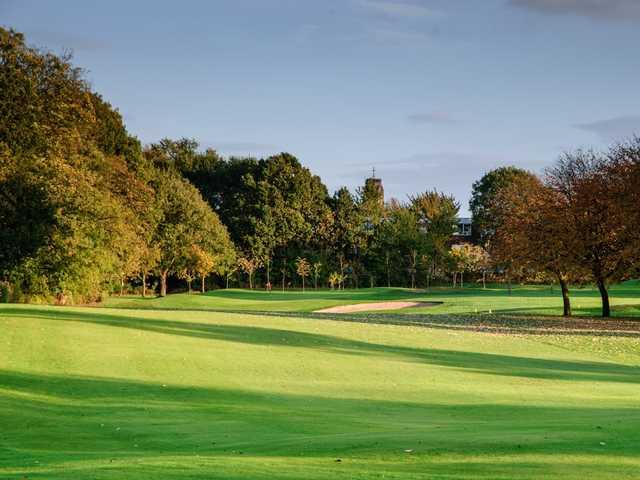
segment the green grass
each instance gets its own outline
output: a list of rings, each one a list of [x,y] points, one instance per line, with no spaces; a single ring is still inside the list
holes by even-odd
[[[586,479],[636,479],[640,470],[640,348],[638,336],[542,335],[501,335],[442,329],[202,311],[162,311],[1,305],[0,320],[0,479],[323,479]],[[277,301],[251,292],[249,308],[296,308],[307,310],[339,300],[320,292],[307,294],[313,307],[287,296]],[[159,301],[174,308],[208,307],[220,297],[176,296]],[[224,298],[229,309],[245,305],[238,291]],[[345,292],[353,302],[378,292]]]
[[[428,292],[394,288],[382,288],[336,291],[323,290],[291,291],[283,292],[275,291],[268,293],[262,290],[243,290],[235,289],[211,291],[205,294],[176,294],[164,298],[114,297],[107,300],[106,306],[125,308],[196,309],[227,311],[300,312],[309,312],[323,308],[347,304],[409,299],[442,302],[440,306],[406,309],[401,313],[442,314],[508,313],[536,315],[562,315],[562,301],[558,287],[552,290],[547,286],[519,286],[514,288],[511,295],[505,287],[495,287],[484,289],[475,287],[459,289],[435,288]],[[631,317],[640,317],[640,284],[636,281],[611,287],[612,312],[614,316]],[[600,299],[597,289],[590,287],[579,288],[575,287],[571,290],[574,315],[595,316],[600,314]]]

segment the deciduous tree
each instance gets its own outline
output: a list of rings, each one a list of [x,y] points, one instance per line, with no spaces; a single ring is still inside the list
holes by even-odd
[[[296,266],[296,270],[297,274],[301,277],[302,283],[302,287],[303,293],[305,290],[305,279],[310,275],[311,271],[311,266],[307,259],[305,258],[298,257],[295,262]]]

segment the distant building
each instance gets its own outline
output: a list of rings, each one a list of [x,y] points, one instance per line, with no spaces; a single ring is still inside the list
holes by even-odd
[[[472,235],[472,219],[468,217],[459,217],[457,220],[457,230],[454,234],[455,237],[461,237],[465,239],[470,239]]]
[[[381,205],[384,205],[384,191],[383,184],[381,179],[375,176],[375,167],[372,171],[372,176],[366,179],[365,180],[365,191],[373,191],[377,193]]]
[[[458,217],[456,230],[453,232],[452,241],[457,242],[471,242],[472,232],[472,219],[468,217]],[[381,205],[384,205],[384,187],[381,179],[375,176],[375,167],[372,171],[372,176],[365,179],[364,190],[370,193],[376,192]],[[366,219],[366,225],[369,229],[374,227],[370,219]]]

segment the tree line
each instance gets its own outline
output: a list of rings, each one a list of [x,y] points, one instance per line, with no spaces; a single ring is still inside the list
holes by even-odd
[[[28,45],[21,33],[0,28],[0,242],[0,270],[3,298],[18,301],[90,302],[100,300],[105,294],[136,290],[145,296],[150,288],[162,295],[182,281],[190,291],[195,280],[203,292],[208,285],[296,287],[312,276],[312,286],[352,287],[382,285],[424,286],[441,277],[451,260],[448,242],[455,227],[459,206],[451,196],[429,190],[403,203],[393,201],[385,204],[375,183],[368,182],[354,193],[343,187],[331,196],[323,182],[291,154],[283,153],[265,159],[222,157],[213,149],[201,150],[194,139],[164,139],[145,147],[127,131],[119,112],[89,87],[82,70],[73,65],[69,56],[60,56]]]
[[[120,114],[89,87],[81,70],[73,66],[68,56],[60,56],[28,46],[20,33],[0,28],[0,246],[0,270],[3,299],[18,301],[55,301],[59,303],[97,301],[107,292],[125,289],[125,283],[135,278],[140,283],[144,294],[151,274],[160,281],[160,293],[165,294],[169,276],[179,276],[186,279],[221,271],[225,264],[234,262],[235,250],[225,227],[197,189],[175,170],[160,168],[148,161],[139,141],[127,132]]]

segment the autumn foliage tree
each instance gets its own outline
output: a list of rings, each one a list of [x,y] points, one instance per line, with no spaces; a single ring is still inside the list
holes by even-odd
[[[295,262],[296,268],[296,273],[301,277],[302,283],[302,291],[305,292],[305,279],[310,275],[311,271],[311,265],[307,259],[305,258],[298,257]]]
[[[249,288],[253,290],[253,279],[255,272],[260,266],[260,262],[258,258],[247,256],[238,258],[238,265],[241,270],[247,274],[249,282]]]
[[[573,223],[562,197],[553,189],[546,185],[537,177],[531,175],[521,177],[496,194],[492,208],[494,213],[498,218],[498,227],[494,234],[490,245],[492,258],[500,265],[516,265],[522,270],[548,273],[556,278],[561,288],[563,303],[563,314],[567,316],[572,315],[569,294],[569,282],[580,278],[583,270],[575,261],[573,257],[576,246],[576,234]]]
[[[615,148],[608,157],[592,151],[580,150],[564,154],[546,174],[547,184],[559,200],[566,226],[570,229],[573,238],[571,259],[575,268],[586,268],[592,281],[597,285],[602,301],[602,317],[609,317],[611,312],[608,288],[610,284],[627,278],[634,268],[638,255],[636,248],[637,224],[632,224],[629,217],[638,206],[632,207],[634,187],[634,170],[622,168],[615,161],[616,155]]]

